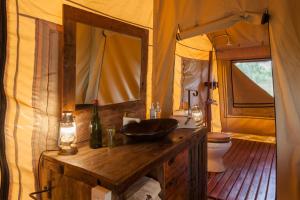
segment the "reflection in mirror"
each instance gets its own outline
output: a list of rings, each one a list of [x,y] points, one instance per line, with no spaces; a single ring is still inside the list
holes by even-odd
[[[106,105],[138,100],[140,99],[141,61],[141,38],[131,36],[107,30],[81,23],[76,23],[76,104],[91,104],[93,99],[98,99],[100,105]]]
[[[181,71],[182,75],[181,82],[181,104],[184,109],[186,109],[186,105],[187,106],[185,102],[188,102],[189,97],[188,96],[188,90],[198,91],[198,95],[195,96],[193,95],[190,96],[190,106],[192,107],[196,105],[200,108],[203,114],[205,114],[206,105],[205,103],[207,100],[207,88],[204,83],[208,81],[208,68],[209,64],[208,61],[204,60],[200,60],[182,57],[181,60]]]

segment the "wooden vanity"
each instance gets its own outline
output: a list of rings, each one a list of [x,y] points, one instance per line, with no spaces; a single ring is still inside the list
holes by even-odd
[[[136,181],[143,176],[149,176],[159,181],[162,189],[160,196],[163,199],[181,200],[179,199],[206,199],[207,165],[206,128],[196,131],[192,129],[177,129],[171,133],[166,138],[154,142],[130,143],[110,148],[105,147],[97,149],[90,149],[87,143],[79,148],[78,154],[70,156],[62,156],[57,154],[57,152],[49,152],[45,153],[42,159],[41,168],[42,174],[41,178],[42,186],[51,185],[52,189],[50,196],[45,195],[42,199],[69,200],[87,200],[91,199],[91,188],[100,185],[112,191],[113,199],[124,199],[124,192]]]

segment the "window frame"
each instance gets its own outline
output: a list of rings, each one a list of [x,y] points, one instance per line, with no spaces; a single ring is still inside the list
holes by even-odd
[[[223,68],[222,73],[224,78],[223,87],[225,106],[225,117],[236,118],[255,118],[274,119],[275,117],[275,104],[271,105],[258,104],[254,104],[250,106],[234,106],[233,99],[233,95],[232,74],[232,66],[233,62],[249,61],[256,62],[254,61],[265,60],[270,60],[272,59],[268,57],[266,58],[241,59],[228,60],[227,66]]]

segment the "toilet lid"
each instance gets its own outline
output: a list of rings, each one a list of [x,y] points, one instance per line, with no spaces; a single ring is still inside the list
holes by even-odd
[[[208,142],[217,143],[227,143],[231,141],[231,137],[227,134],[223,133],[214,133],[216,132],[212,133],[211,132],[207,134],[207,138]]]

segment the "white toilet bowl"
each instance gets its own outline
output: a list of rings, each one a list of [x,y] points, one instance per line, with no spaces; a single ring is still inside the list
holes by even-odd
[[[231,138],[226,134],[222,133],[208,133],[208,143],[207,147],[208,153],[208,172],[223,172],[227,169],[226,168],[224,164],[223,159],[224,154],[228,151],[232,144],[231,142]]]

